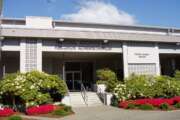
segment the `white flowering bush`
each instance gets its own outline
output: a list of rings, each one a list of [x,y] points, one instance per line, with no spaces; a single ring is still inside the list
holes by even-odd
[[[132,75],[123,82],[125,83],[121,83],[115,86],[113,94],[121,101],[130,99],[147,98],[157,98],[161,97],[165,98],[169,98],[180,95],[180,81],[175,79],[175,78],[164,76],[152,77],[154,76],[136,75]]]
[[[10,98],[11,101],[8,102],[10,102],[15,106],[17,98],[21,99],[21,101],[23,101],[26,106],[26,107],[31,106],[47,103],[52,101],[52,94],[56,93],[55,94],[60,96],[61,97],[65,95],[67,91],[67,89],[64,80],[55,75],[50,75],[43,72],[33,71],[26,73],[23,74],[21,73],[7,74],[0,82],[0,95],[1,95],[5,98]]]
[[[131,96],[130,90],[129,92],[125,84],[119,83],[114,89],[113,93],[117,99],[118,98],[121,102],[122,101],[129,99]]]

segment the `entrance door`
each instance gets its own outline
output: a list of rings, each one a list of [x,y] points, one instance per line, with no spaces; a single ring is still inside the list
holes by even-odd
[[[66,82],[68,86],[69,90],[74,91],[79,91],[81,88],[81,84],[82,80],[81,75],[82,77],[81,72],[82,71],[67,71],[66,74]]]

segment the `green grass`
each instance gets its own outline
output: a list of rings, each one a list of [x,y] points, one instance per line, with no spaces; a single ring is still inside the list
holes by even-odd
[[[177,103],[173,106],[176,108],[180,108],[180,101],[179,103]]]
[[[128,103],[127,109],[135,109],[136,107],[137,106],[131,103],[129,105]]]
[[[7,119],[9,120],[21,120],[23,119],[19,116],[12,116]]]
[[[160,105],[160,109],[164,110],[168,110],[169,109],[169,105],[166,103],[164,103]]]
[[[72,108],[69,106],[64,106],[64,111],[68,112],[72,112]]]
[[[53,113],[53,115],[64,116],[69,115],[71,113],[64,110],[65,109],[61,109],[59,110],[55,110]]]
[[[140,104],[139,109],[144,110],[153,110],[154,108],[152,105],[148,104],[143,104],[145,105],[141,105]]]

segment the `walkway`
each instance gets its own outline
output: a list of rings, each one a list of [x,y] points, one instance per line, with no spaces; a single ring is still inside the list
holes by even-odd
[[[74,111],[77,113],[74,115],[62,118],[61,120],[180,120],[180,111],[149,111],[131,110],[125,110],[117,108],[112,107],[108,107],[102,106],[101,107],[97,107],[81,108],[74,108]]]
[[[74,115],[68,116],[63,118],[55,119],[50,118],[34,117],[31,116],[27,118],[34,120],[180,120],[180,110],[172,111],[150,111],[132,110],[127,110],[111,107],[101,106],[99,107],[90,107],[74,108],[74,110],[76,114]]]

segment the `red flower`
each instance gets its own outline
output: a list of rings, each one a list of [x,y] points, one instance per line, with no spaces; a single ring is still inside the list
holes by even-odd
[[[139,105],[150,104],[156,107],[158,107],[162,104],[167,103],[168,105],[172,105],[176,102],[180,102],[180,97],[175,97],[173,98],[168,99],[160,98],[146,99],[141,99],[133,100],[123,101],[119,103],[119,107],[126,108],[127,108],[129,104]]]
[[[177,96],[173,98],[174,102],[176,103],[180,102],[180,96]]]
[[[127,108],[129,104],[135,104],[135,101],[133,100],[130,100],[126,101],[122,101],[119,103],[119,107],[123,108]]]
[[[134,100],[134,104],[136,105],[140,105],[147,104],[149,99],[136,99],[138,100]]]
[[[51,112],[54,111],[54,107],[55,109],[54,105],[48,104],[47,105],[43,105],[31,107],[26,109],[26,113],[29,115],[33,115],[42,114],[46,114]]]
[[[0,111],[0,117],[5,117],[13,115],[14,113],[13,109],[9,108],[5,108],[1,110]]]

